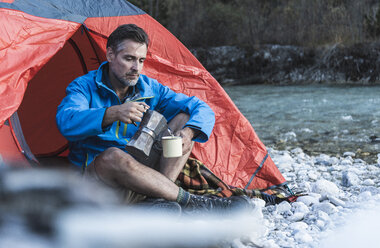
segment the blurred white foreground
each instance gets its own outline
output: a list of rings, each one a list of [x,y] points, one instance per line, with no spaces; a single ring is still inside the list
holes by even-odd
[[[326,240],[322,241],[321,247],[330,248],[347,248],[370,247],[380,247],[380,199],[378,199],[377,205],[371,205],[369,209],[368,208],[360,210],[351,216],[347,218],[345,225],[339,228],[329,235]]]
[[[250,214],[246,212],[231,216],[213,216],[209,215],[197,216],[176,216],[158,212],[149,213],[135,209],[122,208],[98,209],[79,209],[70,210],[60,215],[57,221],[58,244],[62,247],[81,248],[90,247],[92,248],[103,247],[201,247],[214,246],[226,242],[230,242],[234,239],[244,236],[254,239],[266,234],[266,229],[261,223],[263,219],[261,211],[263,204],[260,200],[256,201],[256,207]]]

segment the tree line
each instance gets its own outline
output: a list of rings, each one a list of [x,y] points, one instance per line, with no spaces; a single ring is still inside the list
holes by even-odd
[[[242,47],[253,47],[264,44],[294,45],[298,46],[313,47],[339,43],[344,44],[351,44],[375,41],[380,35],[380,0],[374,0],[248,0],[130,0],[130,2],[143,10],[157,20],[177,37],[183,43],[189,48],[234,45]]]

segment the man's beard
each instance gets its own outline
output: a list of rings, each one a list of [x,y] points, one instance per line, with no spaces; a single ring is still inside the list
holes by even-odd
[[[116,78],[119,82],[121,84],[126,87],[135,86],[137,83],[138,82],[138,78],[135,80],[130,80],[122,78],[118,76],[116,76]]]

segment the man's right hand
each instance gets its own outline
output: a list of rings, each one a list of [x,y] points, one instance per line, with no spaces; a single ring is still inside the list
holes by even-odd
[[[125,123],[130,124],[134,122],[141,122],[144,113],[149,109],[149,105],[143,102],[126,102],[120,105],[115,105],[107,108],[103,119],[102,126],[103,129],[111,124],[116,121],[120,121]]]

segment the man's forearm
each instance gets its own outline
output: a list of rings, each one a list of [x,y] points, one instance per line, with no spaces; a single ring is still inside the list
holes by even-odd
[[[114,122],[118,120],[118,106],[116,105],[114,106],[108,107],[105,112],[102,123],[102,129],[103,129],[110,125]]]

